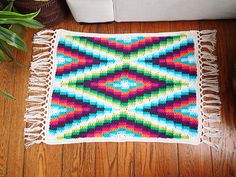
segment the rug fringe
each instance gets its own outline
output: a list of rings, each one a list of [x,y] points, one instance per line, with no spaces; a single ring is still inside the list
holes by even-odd
[[[212,53],[215,51],[216,41],[216,30],[206,30],[202,31],[199,31],[198,35],[200,52],[199,57],[199,62],[201,74],[200,75],[200,96],[201,98],[200,102],[200,106],[202,118],[201,141],[207,144],[216,149],[220,149],[220,140],[222,136],[222,133],[218,127],[221,120],[220,110],[221,108],[221,103],[219,93],[219,83],[218,79],[219,71],[217,63],[216,65],[217,57]]]
[[[35,34],[33,42],[34,46],[33,49],[33,60],[31,64],[30,71],[29,88],[28,86],[29,95],[27,99],[26,113],[24,117],[28,127],[24,129],[25,134],[25,147],[27,148],[34,144],[45,142],[45,136],[46,122],[48,115],[48,110],[50,94],[50,88],[52,88],[53,62],[53,50],[55,42],[56,31],[50,30],[44,30]],[[200,89],[200,99],[201,125],[201,142],[205,143],[216,149],[220,149],[220,145],[219,141],[222,136],[221,132],[217,126],[221,119],[220,111],[221,105],[219,94],[219,85],[218,76],[219,72],[217,64],[216,65],[217,58],[214,54],[216,43],[216,30],[205,30],[198,32],[199,60],[200,80],[199,79]]]
[[[50,80],[52,74],[52,70],[53,60],[52,61],[53,53],[53,47],[55,36],[55,31],[51,30],[46,30],[38,32],[34,35],[33,44],[34,44],[33,51],[33,60],[31,64],[30,71],[30,76],[28,90],[28,97],[26,100],[26,112],[24,118],[27,128],[24,129],[25,139],[25,147],[27,148],[34,144],[38,144],[45,141],[45,137],[46,119],[48,111],[49,91],[50,85],[52,84]]]

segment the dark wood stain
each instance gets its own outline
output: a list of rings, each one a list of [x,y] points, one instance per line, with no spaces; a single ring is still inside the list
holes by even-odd
[[[155,177],[232,177],[236,177],[236,137],[235,124],[236,120],[235,111],[235,100],[233,96],[232,85],[232,65],[236,58],[236,20],[208,21],[159,22],[131,23],[82,24],[76,23],[70,16],[67,20],[54,28],[61,28],[75,31],[107,33],[154,32],[180,31],[185,30],[217,29],[217,48],[216,53],[219,59],[220,77],[220,91],[222,103],[222,129],[224,133],[223,142],[223,151],[217,151],[204,144],[199,146],[156,143],[90,143],[66,145],[55,145],[51,146],[43,144],[33,146],[26,150],[24,148],[24,144],[23,129],[25,125],[23,121],[23,117],[25,109],[25,98],[27,95],[27,84],[29,76],[29,72],[28,68],[21,68],[14,65],[1,64],[0,75],[0,87],[14,94],[16,101],[11,101],[0,96],[0,177]],[[26,53],[18,51],[14,53],[18,61],[29,66],[31,59],[32,35],[37,31],[33,30],[26,30],[25,40],[30,50]]]

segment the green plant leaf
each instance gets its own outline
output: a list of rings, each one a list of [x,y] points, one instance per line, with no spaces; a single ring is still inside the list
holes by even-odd
[[[15,33],[11,31],[8,29],[4,28],[0,26],[0,39],[4,41],[8,44],[21,50],[22,50],[26,51],[27,49],[25,42]]]
[[[4,21],[0,21],[0,24],[18,24],[22,25],[26,27],[38,29],[36,28],[43,28],[44,26],[44,25],[36,20],[32,19],[33,20],[18,19],[17,20],[11,19],[13,20]]]
[[[40,10],[37,11],[37,12],[26,14],[22,14],[15,12],[4,11],[0,11],[0,21],[5,20],[16,19],[14,20],[19,19],[21,19],[30,20],[36,17],[40,12]]]
[[[5,61],[4,55],[1,53],[0,54],[0,61]]]
[[[11,11],[13,6],[13,1],[12,1],[2,10],[5,11]]]
[[[1,90],[0,91],[4,97],[5,96],[7,98],[12,99],[10,100],[15,100],[15,97],[5,91]]]
[[[26,27],[37,29],[38,28],[42,28],[46,26],[44,25],[38,21],[33,19],[31,20],[25,21],[22,23],[20,24]]]
[[[28,68],[30,67],[26,65],[16,61],[15,59],[13,62],[13,64],[14,64],[22,68]]]
[[[8,56],[11,60],[11,61],[14,60],[14,57],[13,57],[11,52],[8,48],[6,42],[0,40],[0,48],[3,52],[4,54]]]

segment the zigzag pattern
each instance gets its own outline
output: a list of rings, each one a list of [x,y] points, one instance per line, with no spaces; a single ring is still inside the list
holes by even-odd
[[[189,139],[198,135],[198,114],[196,102],[196,83],[197,71],[194,50],[194,40],[186,35],[174,36],[159,36],[123,35],[103,37],[81,36],[75,36],[67,35],[59,39],[57,50],[57,66],[54,83],[50,110],[51,114],[49,129],[50,138],[56,140],[73,140],[87,138],[148,138]]]

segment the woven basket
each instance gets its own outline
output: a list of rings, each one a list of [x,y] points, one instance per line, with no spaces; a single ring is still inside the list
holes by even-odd
[[[40,14],[35,18],[44,24],[45,26],[50,27],[58,24],[63,20],[64,20],[68,13],[69,12],[68,7],[65,0],[50,0],[47,2],[42,2],[31,0],[16,0],[14,4],[18,11],[22,13],[29,13],[37,11],[40,9],[41,9]]]

